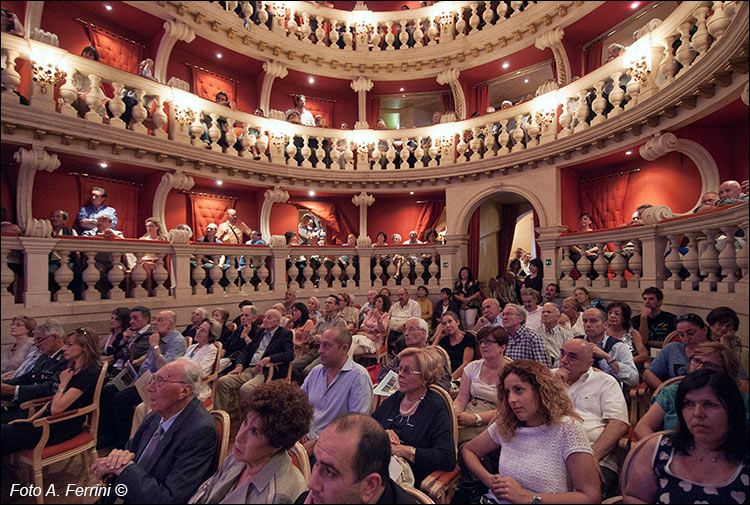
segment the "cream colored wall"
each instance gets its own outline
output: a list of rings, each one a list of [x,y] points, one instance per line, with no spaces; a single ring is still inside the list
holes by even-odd
[[[496,234],[500,229],[501,207],[497,202],[489,201],[480,206],[480,224],[479,263],[478,270],[475,274],[479,280],[486,282],[488,278],[498,275],[497,252],[497,243]]]
[[[524,209],[524,206],[522,206],[517,220],[511,251],[515,251],[519,246],[528,252],[532,252],[532,256],[536,255],[534,251],[532,238],[533,232],[533,213],[530,208]]]

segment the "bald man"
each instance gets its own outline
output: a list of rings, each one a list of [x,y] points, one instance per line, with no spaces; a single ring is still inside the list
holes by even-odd
[[[719,195],[720,199],[717,205],[725,205],[744,201],[748,201],[748,195],[742,193],[742,187],[738,181],[733,180],[729,180],[722,183],[719,188]]]
[[[584,428],[591,444],[594,457],[599,464],[599,468],[602,499],[612,496],[616,489],[618,478],[618,469],[616,457],[612,450],[617,444],[619,439],[626,434],[628,427],[628,416],[627,405],[621,389],[616,379],[610,375],[593,370],[594,356],[592,347],[581,339],[571,339],[564,343],[560,351],[560,368],[553,371],[565,384],[576,412],[582,417]]]
[[[242,238],[245,234],[249,238],[252,231],[242,220],[238,222],[237,209],[228,209],[226,213],[227,219],[219,225],[216,236],[222,243],[239,244],[244,244],[246,240]]]

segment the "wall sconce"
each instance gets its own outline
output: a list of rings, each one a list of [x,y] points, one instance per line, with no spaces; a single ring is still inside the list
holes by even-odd
[[[537,106],[534,116],[538,124],[544,129],[548,128],[553,123],[557,109],[558,104],[556,91],[553,91],[536,98]]]
[[[275,17],[286,18],[287,13],[290,11],[289,7],[286,1],[276,1],[274,2],[270,2],[271,9]]]
[[[455,12],[454,6],[452,1],[445,1],[443,2],[438,2],[437,4],[438,6],[436,10],[437,12],[437,20],[439,24],[444,25],[453,23]]]
[[[371,31],[375,24],[372,19],[372,12],[368,10],[355,10],[352,14],[351,22],[354,26],[355,30],[358,34],[367,33]]]
[[[626,72],[634,78],[644,83],[651,71],[650,68],[650,60],[648,52],[645,50],[633,50],[632,46],[628,51],[628,57],[626,67]]]
[[[35,49],[31,52],[31,60],[32,78],[40,87],[43,93],[47,93],[47,86],[54,87],[63,82],[67,76],[67,72],[59,68],[61,62],[63,57],[51,51]]]

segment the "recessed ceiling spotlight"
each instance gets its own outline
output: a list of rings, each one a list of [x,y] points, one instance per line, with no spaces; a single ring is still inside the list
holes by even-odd
[[[311,190],[308,192],[309,196],[315,196],[315,191]]]
[[[403,86],[402,88],[401,86],[400,91],[403,92],[404,90]]]
[[[100,162],[99,165],[101,168],[107,168],[108,166],[109,165],[105,162]]]
[[[402,94],[401,97],[404,98],[407,96],[404,94]]]
[[[313,77],[309,77],[308,80],[309,83],[312,84],[314,83],[314,79]]]
[[[632,153],[632,151],[627,151],[624,153],[628,156],[630,156]]]
[[[640,3],[641,2],[635,1],[637,2],[632,2],[630,6],[631,9],[635,9],[639,7]]]
[[[506,61],[502,64],[502,68],[506,69],[509,68],[510,64],[510,63]]]
[[[414,195],[414,191],[410,191],[409,195],[410,193],[410,195]]]
[[[222,53],[218,52],[216,54],[216,58],[219,59],[223,58],[222,57]]]
[[[216,183],[217,185],[221,186],[223,183],[223,181],[221,180],[217,180]]]
[[[524,83],[528,83],[529,81],[528,77],[527,79],[526,77],[524,80]]]
[[[517,70],[516,75],[520,75],[521,73],[521,71],[518,71]]]
[[[105,4],[104,6],[107,11],[111,11],[112,10],[112,6],[109,4]]]

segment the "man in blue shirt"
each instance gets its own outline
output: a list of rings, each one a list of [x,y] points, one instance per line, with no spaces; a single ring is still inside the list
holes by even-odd
[[[117,225],[118,221],[115,208],[104,205],[103,203],[106,198],[106,191],[100,187],[92,187],[90,197],[90,203],[80,209],[77,218],[79,230],[77,231],[82,234],[84,231],[96,229],[97,225],[97,218],[101,215],[106,215],[110,217],[112,222],[111,228],[115,229]]]

